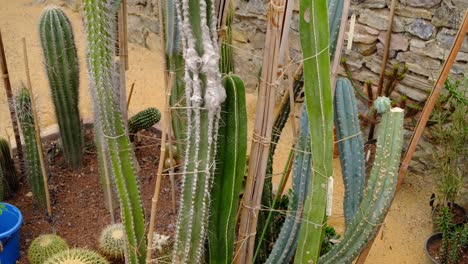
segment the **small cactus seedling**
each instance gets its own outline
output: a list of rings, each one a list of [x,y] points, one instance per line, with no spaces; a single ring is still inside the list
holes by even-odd
[[[47,235],[42,235],[33,240],[28,250],[28,259],[31,264],[40,264],[44,263],[47,259],[60,252],[68,249],[68,245],[66,241],[59,236],[54,234],[45,234]]]
[[[161,117],[161,114],[159,110],[155,108],[148,108],[138,113],[129,119],[128,124],[128,130],[130,134],[134,134],[143,129],[147,129],[151,127],[155,124],[158,123]]]
[[[97,253],[91,250],[76,248],[78,249],[71,249],[60,252],[54,255],[50,258],[45,261],[44,264],[110,264],[107,260]]]
[[[11,195],[18,190],[19,186],[19,180],[17,176],[17,173],[14,162],[11,156],[9,142],[1,137],[0,142],[0,164],[4,179],[4,187],[5,195]]]
[[[102,232],[99,241],[99,246],[100,250],[103,254],[109,258],[114,260],[123,259],[124,257],[125,236],[125,232],[124,228],[122,224],[113,224],[106,227]]]

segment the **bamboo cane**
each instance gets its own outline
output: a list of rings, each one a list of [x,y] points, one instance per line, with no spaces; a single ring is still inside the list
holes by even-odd
[[[115,222],[114,210],[113,201],[113,191],[112,191],[110,178],[108,164],[108,157],[105,152],[106,147],[105,144],[104,140],[100,139],[102,140],[99,140],[101,145],[100,151],[103,158],[103,163],[105,182],[107,191],[106,191],[108,202],[108,207],[111,218],[111,223],[114,224]]]
[[[125,121],[126,123],[128,119],[127,107],[126,92],[126,67],[127,69],[126,59],[125,42],[126,44],[125,33],[125,16],[124,12],[125,10],[124,6],[126,1],[122,1],[120,8],[118,12],[118,19],[117,17],[118,25],[118,53],[119,59],[118,57],[119,62],[120,94],[120,108]]]
[[[155,187],[153,198],[152,197],[151,213],[147,243],[147,250],[146,263],[148,264],[152,262],[151,258],[153,249],[152,248],[152,242],[153,238],[154,226],[156,215],[157,209],[157,205],[159,198],[160,189],[164,164],[164,158],[166,151],[166,145],[165,147],[166,139],[166,134],[167,130],[171,125],[169,118],[169,114],[170,108],[169,104],[170,84],[172,84],[173,74],[174,73],[170,73],[169,82],[165,89],[165,107],[164,112],[162,118],[162,127],[161,148],[159,162]]]
[[[405,154],[401,164],[396,188],[396,192],[398,192],[405,176],[410,162],[415,151],[419,140],[423,132],[431,113],[438,98],[454,62],[461,47],[466,34],[468,33],[468,11],[466,11],[464,17],[462,24],[461,24],[450,52],[442,68],[438,78],[428,99],[424,107],[420,118],[412,135],[408,149]],[[372,247],[375,237],[368,243],[366,248],[362,251],[355,264],[364,264]],[[380,227],[376,234],[377,235],[379,233]]]
[[[248,264],[252,262],[254,252],[255,234],[258,218],[258,214],[265,177],[268,154],[273,123],[273,113],[275,94],[276,79],[282,27],[285,9],[285,0],[271,0],[268,17],[268,24],[265,44],[262,74],[258,96],[259,96],[256,111],[256,121],[255,121],[248,172],[244,194],[240,210],[240,222],[234,263],[241,264]]]
[[[50,199],[50,195],[48,185],[48,178],[43,155],[42,144],[40,133],[39,121],[36,109],[35,100],[33,94],[32,86],[30,77],[30,73],[28,59],[26,43],[26,40],[23,36],[22,40],[25,68],[27,83],[27,87],[31,96],[31,106],[33,115],[34,123],[35,135],[38,152],[42,175],[43,177],[44,186],[46,198],[48,217],[52,216],[52,211]]]
[[[18,123],[16,112],[14,105],[13,95],[10,82],[9,75],[3,43],[1,29],[0,31],[0,64],[1,72],[4,83],[10,115],[13,130],[14,134],[17,152],[18,157],[20,166],[20,174],[24,175],[25,170],[24,161],[24,155],[19,132]]]
[[[134,81],[131,86],[131,87],[127,101],[126,108],[127,112],[128,112],[132,97],[134,89],[135,83]]]

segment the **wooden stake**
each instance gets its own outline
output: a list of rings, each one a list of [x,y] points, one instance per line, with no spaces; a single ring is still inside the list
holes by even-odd
[[[114,208],[113,203],[114,199],[113,195],[113,191],[111,187],[111,182],[109,173],[108,162],[108,156],[105,151],[106,147],[103,139],[100,139],[101,148],[100,149],[103,160],[104,175],[105,179],[106,187],[106,191],[108,202],[108,208],[111,218],[111,223],[113,224],[115,223]]]
[[[29,66],[28,59],[26,43],[26,39],[23,37],[22,39],[25,68],[27,83],[27,89],[29,90],[31,101],[31,106],[33,114],[35,134],[36,141],[41,169],[45,191],[47,207],[47,210],[49,217],[52,216],[52,211],[50,199],[50,195],[48,185],[48,177],[43,156],[42,141],[40,134],[39,120],[36,109],[35,103],[30,76]]]
[[[134,89],[135,83],[134,81],[131,86],[130,92],[127,100],[126,108],[127,112],[128,112],[132,97]]]
[[[348,20],[348,16],[350,5],[350,1],[352,0],[344,0],[342,15],[340,26],[340,28],[337,41],[336,48],[333,58],[333,61],[331,73],[331,79],[332,91],[333,95],[334,93],[338,72],[338,68],[340,65],[342,53],[342,47],[344,42],[344,38],[346,26]]]
[[[8,106],[9,108],[11,121],[14,134],[18,158],[20,167],[20,171],[21,175],[24,175],[25,169],[24,158],[24,154],[21,142],[19,130],[18,126],[18,122],[14,105],[13,93],[12,92],[7,65],[2,36],[1,29],[0,32],[0,67],[6,93]]]
[[[431,113],[438,98],[454,62],[461,47],[466,34],[468,33],[468,12],[466,12],[462,24],[461,24],[450,52],[449,55],[444,64],[437,80],[423,110],[420,118],[412,135],[408,149],[405,154],[400,168],[396,190],[397,193],[400,188],[407,171],[409,164],[416,149],[417,144],[423,132]],[[362,251],[355,264],[364,264],[372,247],[375,237],[367,244],[365,249]],[[379,228],[375,235],[379,234],[380,226]]]
[[[125,1],[122,1],[118,14],[117,23],[118,21],[118,43],[119,51],[118,53],[120,85],[120,107],[125,123],[128,119],[126,93],[126,77],[125,79],[126,71],[126,66],[125,37],[125,29],[124,20],[125,22],[124,7]]]
[[[127,19],[127,0],[122,0],[122,14],[123,34],[123,40],[122,42],[124,46],[122,52],[121,50],[122,56],[126,59],[124,60],[125,64],[125,70],[129,70],[128,50],[128,29],[127,24],[128,26]]]
[[[468,10],[466,10],[463,23],[461,24],[448,57],[447,58],[443,66],[438,78],[424,107],[422,113],[411,138],[409,146],[404,156],[404,158],[400,167],[397,186],[397,190],[399,190],[407,171],[410,162],[414,154],[417,145],[426,125],[432,111],[435,105],[446,80],[449,74],[453,64],[462,45],[466,34],[468,33]]]
[[[159,197],[161,183],[162,179],[162,175],[164,164],[164,159],[166,151],[166,136],[167,130],[171,125],[169,118],[170,107],[169,102],[169,93],[172,82],[173,77],[173,73],[170,73],[169,80],[169,84],[165,88],[165,106],[162,118],[162,125],[161,148],[159,162],[156,178],[155,188],[154,193],[152,199],[151,210],[151,214],[148,233],[147,238],[147,248],[146,263],[148,264],[152,263],[152,252],[153,250],[152,245],[153,235],[157,209],[157,205]]]
[[[284,21],[285,4],[286,0],[271,0],[268,15],[268,21],[263,60],[263,64],[257,103],[255,120],[252,143],[245,189],[240,208],[240,222],[235,255],[233,263],[238,264],[251,264],[254,253],[255,237],[259,212],[261,196],[265,179],[265,176],[274,118],[273,112],[275,101],[275,90],[277,79],[278,58],[279,54],[281,39],[281,32]]]

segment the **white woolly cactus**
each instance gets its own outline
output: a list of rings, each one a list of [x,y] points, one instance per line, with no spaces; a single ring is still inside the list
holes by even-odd
[[[122,224],[113,224],[106,227],[102,232],[99,241],[99,247],[101,252],[106,256],[111,259],[115,259],[115,260],[124,258],[125,234],[124,228]]]
[[[33,240],[28,250],[28,259],[31,264],[41,264],[50,257],[60,252],[68,249],[68,245],[66,241],[59,236],[54,234],[45,234],[47,235],[42,235]]]
[[[45,261],[44,264],[109,264],[109,262],[103,257],[97,253],[91,250],[76,248],[78,249],[73,249],[62,251],[54,255],[50,258]]]

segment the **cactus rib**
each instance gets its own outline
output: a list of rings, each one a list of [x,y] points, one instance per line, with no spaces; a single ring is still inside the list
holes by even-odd
[[[60,8],[51,6],[45,9],[41,16],[39,29],[42,48],[53,102],[56,116],[59,127],[61,141],[65,156],[70,164],[75,168],[80,165],[82,158],[82,141],[81,123],[78,105],[79,96],[78,92],[79,84],[79,69],[77,56],[72,27],[67,16]]]

